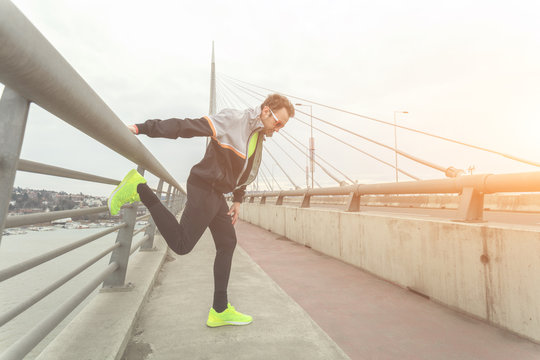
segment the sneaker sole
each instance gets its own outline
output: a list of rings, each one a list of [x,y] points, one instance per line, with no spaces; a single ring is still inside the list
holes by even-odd
[[[210,327],[217,327],[230,325],[235,326],[247,325],[251,323],[253,321],[245,322],[236,322],[228,321],[230,322],[214,323],[207,323],[207,326]]]

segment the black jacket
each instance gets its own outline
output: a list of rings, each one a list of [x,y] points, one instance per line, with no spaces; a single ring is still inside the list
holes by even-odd
[[[211,141],[208,146],[203,159],[191,169],[190,178],[206,182],[218,191],[225,193],[233,192],[235,202],[242,202],[246,187],[256,178],[261,161],[264,136],[261,131],[258,137],[256,147],[252,156],[248,158],[248,148],[251,137],[256,133],[263,129],[263,125],[259,117],[261,108],[243,110],[225,109],[218,114],[195,119],[180,119],[174,118],[166,120],[153,119],[137,125],[138,134],[145,134],[150,137],[161,137],[175,139],[179,137],[188,138],[198,136],[211,137]]]

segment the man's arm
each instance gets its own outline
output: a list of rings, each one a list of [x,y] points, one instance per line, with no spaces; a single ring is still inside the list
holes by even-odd
[[[244,185],[239,188],[234,190],[233,193],[233,202],[243,203],[243,198],[245,194],[246,186]]]
[[[185,138],[189,138],[197,136],[216,136],[215,131],[211,121],[208,117],[203,117],[198,119],[189,119],[191,118],[181,119],[173,118],[166,120],[153,119],[139,124],[128,126],[133,133],[138,134],[145,134],[150,137],[159,137],[175,139],[179,137]]]

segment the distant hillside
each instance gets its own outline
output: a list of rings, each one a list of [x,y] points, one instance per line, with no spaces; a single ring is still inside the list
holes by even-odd
[[[52,211],[69,210],[75,208],[92,207],[106,205],[107,197],[100,197],[82,194],[69,194],[63,191],[59,192],[46,190],[40,190],[14,187],[12,192],[11,201],[9,207],[9,212],[19,213],[31,209],[45,211]]]

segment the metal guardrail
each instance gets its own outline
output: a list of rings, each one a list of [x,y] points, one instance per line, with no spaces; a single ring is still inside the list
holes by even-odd
[[[255,198],[260,198],[260,203],[265,204],[268,197],[277,197],[276,205],[282,205],[285,197],[302,196],[301,207],[306,208],[310,207],[310,199],[314,196],[348,196],[348,200],[345,206],[344,211],[360,211],[360,196],[365,195],[404,194],[460,194],[460,202],[457,215],[457,220],[474,222],[483,220],[484,194],[507,192],[540,192],[540,172],[528,172],[526,173],[502,174],[489,174],[462,176],[455,178],[396,183],[364,184],[339,187],[293,190],[257,192],[247,192],[245,198],[251,198],[249,202],[253,203]]]
[[[185,191],[88,85],[56,50],[9,0],[0,0],[0,80],[5,86],[0,102],[0,227],[0,241],[3,229],[41,223],[63,218],[108,212],[107,206],[6,217],[16,172],[23,171],[106,184],[116,185],[121,181],[78,171],[25,160],[19,158],[31,101],[138,165],[138,171],[142,174],[147,170],[160,178],[156,192],[160,198],[163,193],[163,183],[168,182],[166,204],[173,213],[180,211],[185,200]],[[101,284],[109,290],[123,289],[129,258],[136,250],[152,250],[155,228],[153,220],[141,229],[134,231],[135,223],[151,216],[136,217],[137,203],[123,207],[123,221],[118,225],[9,267],[0,270],[0,282],[11,278],[118,230],[116,242],[64,276],[27,299],[22,299],[17,306],[0,315],[0,327],[16,317],[110,253],[110,265],[96,276],[80,290],[1,354],[0,359],[21,359],[52,331],[55,327]],[[144,231],[144,235],[133,245],[133,237]]]

